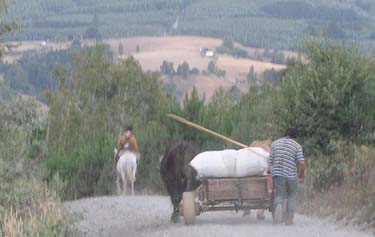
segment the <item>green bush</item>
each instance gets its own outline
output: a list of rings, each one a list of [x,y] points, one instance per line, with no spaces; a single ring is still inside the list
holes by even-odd
[[[293,127],[300,128],[305,139],[304,144],[309,155],[315,148],[328,154],[332,151],[331,141],[338,140],[345,140],[359,143],[372,141],[371,137],[374,131],[374,119],[373,106],[375,102],[374,83],[375,79],[374,62],[369,58],[362,55],[355,49],[339,47],[328,41],[321,42],[308,42],[305,47],[306,58],[308,63],[297,61],[288,65],[283,77],[276,90],[275,103],[278,126],[282,128]]]
[[[66,186],[62,196],[65,198],[85,197],[100,194],[108,194],[112,192],[111,182],[109,182],[104,185],[104,180],[108,181],[108,177],[112,177],[112,168],[113,156],[114,140],[109,137],[108,133],[102,131],[92,140],[88,142],[82,142],[78,149],[70,153],[65,153],[64,151],[56,149],[50,149],[48,153],[48,157],[46,161],[46,166],[49,173],[48,177],[51,179],[56,173],[66,182]]]
[[[69,226],[68,216],[64,213],[58,194],[58,186],[50,187],[43,181],[44,175],[44,169],[41,160],[44,153],[44,143],[37,143],[30,145],[29,141],[35,138],[33,132],[37,128],[43,127],[43,123],[38,122],[42,118],[38,113],[39,109],[36,102],[29,98],[20,97],[9,102],[4,102],[0,101],[0,164],[0,232],[6,236],[66,236],[70,234],[72,230]],[[56,177],[54,184],[61,182]]]

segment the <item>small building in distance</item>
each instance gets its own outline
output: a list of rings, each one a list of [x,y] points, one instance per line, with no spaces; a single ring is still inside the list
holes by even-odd
[[[200,48],[200,52],[202,57],[213,57],[214,55],[214,50],[207,48]]]

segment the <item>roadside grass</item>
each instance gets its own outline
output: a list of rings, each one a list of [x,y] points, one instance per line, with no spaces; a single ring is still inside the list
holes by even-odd
[[[365,228],[375,228],[375,173],[373,172],[375,168],[375,148],[352,146],[349,153],[348,149],[340,150],[334,155],[326,158],[341,160],[347,160],[346,164],[342,166],[343,178],[335,184],[320,190],[312,189],[311,176],[307,177],[305,186],[301,192],[301,212],[304,214],[323,217],[332,218],[344,224],[350,224],[359,226]]]

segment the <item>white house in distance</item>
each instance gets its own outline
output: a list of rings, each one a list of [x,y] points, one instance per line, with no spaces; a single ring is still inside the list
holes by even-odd
[[[210,50],[206,51],[206,56],[209,57],[213,57],[214,55],[214,51],[213,50]]]
[[[201,56],[212,57],[214,56],[214,50],[207,48],[200,48],[200,50]]]

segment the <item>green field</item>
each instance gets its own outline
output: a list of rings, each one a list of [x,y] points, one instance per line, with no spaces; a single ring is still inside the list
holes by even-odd
[[[375,2],[371,0],[334,0],[330,1],[316,0],[256,0],[252,1],[238,0],[231,1],[223,0],[208,0],[204,1],[188,0],[109,0],[105,1],[93,0],[40,0],[26,1],[16,0],[16,3],[10,6],[9,13],[10,17],[17,20],[21,26],[21,30],[7,39],[20,40],[63,40],[82,37],[90,37],[89,30],[95,29],[101,38],[152,35],[177,34],[206,36],[223,38],[229,37],[247,46],[287,49],[295,49],[308,37],[325,35],[343,41],[347,44],[354,43],[367,50],[375,48],[374,40],[375,36],[374,22]],[[172,27],[178,18],[178,23],[175,28]]]

